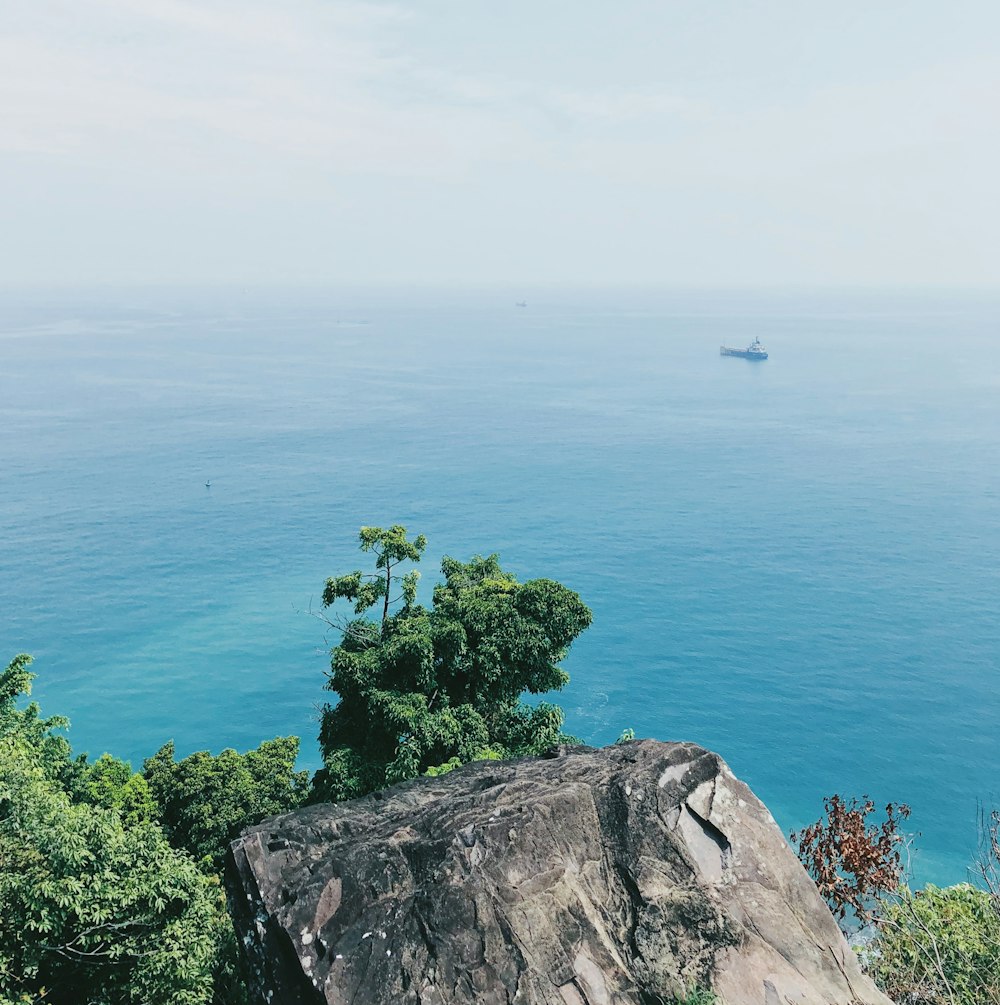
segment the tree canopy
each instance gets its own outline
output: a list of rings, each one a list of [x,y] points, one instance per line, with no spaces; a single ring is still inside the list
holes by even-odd
[[[19,710],[17,700],[31,692],[30,657],[18,655],[0,676],[0,929],[0,1003],[45,1001],[57,1005],[127,1005],[153,1001],[165,1005],[197,1005],[211,1001],[213,961],[218,941],[219,917],[214,886],[187,856],[172,849],[149,815],[141,784],[131,786],[113,758],[88,766],[84,758],[71,759],[69,743],[54,730],[66,724],[62,719],[42,719],[35,703]]]
[[[418,562],[427,544],[422,534],[410,541],[404,526],[362,528],[359,538],[362,551],[376,553],[375,573],[357,571],[328,579],[323,597],[325,608],[334,608],[342,599],[352,603],[354,618],[331,612],[329,620],[343,635],[333,652],[327,686],[340,700],[323,708],[319,740],[325,765],[315,778],[316,798],[347,799],[423,773],[435,772],[475,759],[535,753],[567,737],[562,733],[563,713],[556,705],[524,703],[522,696],[562,689],[570,678],[559,665],[571,644],[591,622],[591,613],[577,594],[549,578],[521,582],[502,568],[496,555],[474,557],[468,563],[445,557],[440,568],[445,580],[434,588],[431,609],[418,604],[416,570],[398,575],[401,562]],[[374,607],[378,617],[366,616]]]
[[[299,745],[298,737],[277,737],[244,754],[228,748],[215,757],[207,751],[197,752],[179,761],[175,761],[175,748],[172,740],[144,762],[143,776],[137,776],[149,787],[158,807],[158,819],[172,845],[187,851],[198,861],[213,869],[220,870],[226,846],[246,827],[266,817],[288,811],[302,802],[308,788],[308,773],[294,771]]]

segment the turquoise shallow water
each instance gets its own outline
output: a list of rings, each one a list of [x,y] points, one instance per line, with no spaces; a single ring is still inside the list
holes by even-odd
[[[1000,663],[1000,299],[970,295],[557,292],[285,294],[106,291],[0,296],[0,653],[33,652],[43,708],[71,716],[74,745],[140,760],[172,736],[181,750],[250,746],[279,732],[304,736],[303,762],[315,765],[315,705],[323,699],[323,626],[305,613],[328,575],[357,566],[354,538],[361,523],[403,522],[431,539],[422,572],[429,587],[439,555],[495,551],[520,575],[556,577],[581,593],[596,617],[567,660],[573,683],[560,697],[572,730],[594,744],[611,741],[626,727],[663,739],[691,739],[719,751],[764,799],[785,831],[817,817],[823,795],[837,791],[912,804],[918,880],[962,880],[975,847],[976,804],[999,795]],[[746,344],[756,335],[772,353],[765,364],[719,357],[719,343]]]

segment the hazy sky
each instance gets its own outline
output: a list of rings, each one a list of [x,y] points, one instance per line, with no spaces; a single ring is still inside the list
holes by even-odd
[[[414,0],[410,3],[321,0],[0,0],[0,282],[461,282],[705,284],[998,284],[1000,272],[1000,5],[996,0],[656,0]]]

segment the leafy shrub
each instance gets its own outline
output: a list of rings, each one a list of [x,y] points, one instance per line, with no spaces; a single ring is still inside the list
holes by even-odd
[[[718,999],[714,992],[708,989],[702,988],[697,986],[693,986],[687,991],[683,997],[674,996],[673,1005],[717,1005]]]
[[[900,1005],[997,1005],[1000,1001],[1000,916],[989,893],[966,883],[942,889],[931,885],[915,893],[904,887],[894,900],[885,904],[877,923],[877,936],[863,954],[867,970],[883,990]]]
[[[159,821],[171,844],[188,852],[208,868],[219,871],[228,844],[242,829],[270,816],[289,811],[301,804],[308,789],[308,774],[294,771],[299,745],[298,737],[277,737],[244,754],[228,748],[216,756],[202,750],[176,762],[174,743],[169,741],[155,755],[144,762],[144,778],[158,806]]]

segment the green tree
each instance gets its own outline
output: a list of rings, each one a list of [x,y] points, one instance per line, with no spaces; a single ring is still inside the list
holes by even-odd
[[[405,561],[419,562],[426,545],[426,538],[420,534],[412,541],[408,540],[405,526],[394,525],[387,529],[375,527],[362,527],[359,533],[360,550],[376,555],[376,573],[368,573],[358,570],[348,574],[328,579],[323,594],[324,607],[330,607],[339,599],[347,599],[354,604],[355,613],[360,614],[382,601],[381,621],[383,625],[388,618],[390,606],[394,601],[403,599],[408,605],[415,600],[419,572],[412,570],[404,576],[393,575],[393,570]],[[395,599],[390,595],[398,582],[401,593]]]
[[[244,828],[266,817],[285,812],[301,804],[308,790],[308,773],[294,771],[299,745],[298,737],[280,737],[262,743],[259,747],[244,754],[228,748],[215,757],[207,751],[197,752],[177,762],[173,741],[169,742],[144,763],[143,775],[158,808],[159,821],[171,844],[188,852],[198,861],[215,871],[220,869],[227,845]]]
[[[361,550],[376,552],[376,572],[367,576],[359,571],[328,580],[322,597],[327,610],[343,599],[353,603],[353,619],[331,613],[327,620],[343,634],[333,653],[327,686],[340,700],[323,708],[319,741],[325,765],[315,778],[316,797],[336,800],[361,795],[396,781],[478,759],[536,753],[557,742],[571,740],[562,733],[563,711],[552,704],[527,705],[521,696],[559,690],[570,680],[560,664],[573,640],[591,623],[591,613],[576,594],[553,580],[537,579],[522,583],[501,568],[496,554],[464,563],[447,557],[441,562],[444,582],[435,587],[431,609],[416,604],[416,574],[397,575],[402,561],[418,561],[427,544],[422,535],[409,542],[404,526],[368,527],[360,531]],[[378,619],[364,616],[376,607]]]
[[[156,818],[157,808],[145,778],[141,774],[133,772],[129,763],[104,753],[89,768],[84,778],[82,788],[83,798],[94,805],[118,811],[126,825],[152,821]]]
[[[43,719],[38,703],[30,702],[23,708],[17,707],[21,698],[29,696],[35,675],[30,669],[33,660],[29,654],[20,654],[14,657],[0,676],[0,736],[18,735],[31,746],[46,777],[58,782],[60,786],[75,795],[81,794],[89,771],[85,755],[73,759],[69,741],[60,731],[68,727],[69,721],[60,715]]]
[[[153,1001],[165,1005],[201,1005],[212,1000],[212,966],[218,943],[219,920],[211,883],[186,856],[171,848],[158,828],[147,820],[127,820],[119,806],[77,800],[78,787],[65,782],[90,776],[101,797],[116,785],[101,786],[108,775],[104,768],[92,776],[82,759],[72,760],[68,742],[55,732],[66,720],[41,718],[37,705],[17,708],[18,699],[31,691],[30,657],[18,656],[0,677],[0,1002],[46,1002],[55,1005],[130,1005]]]

